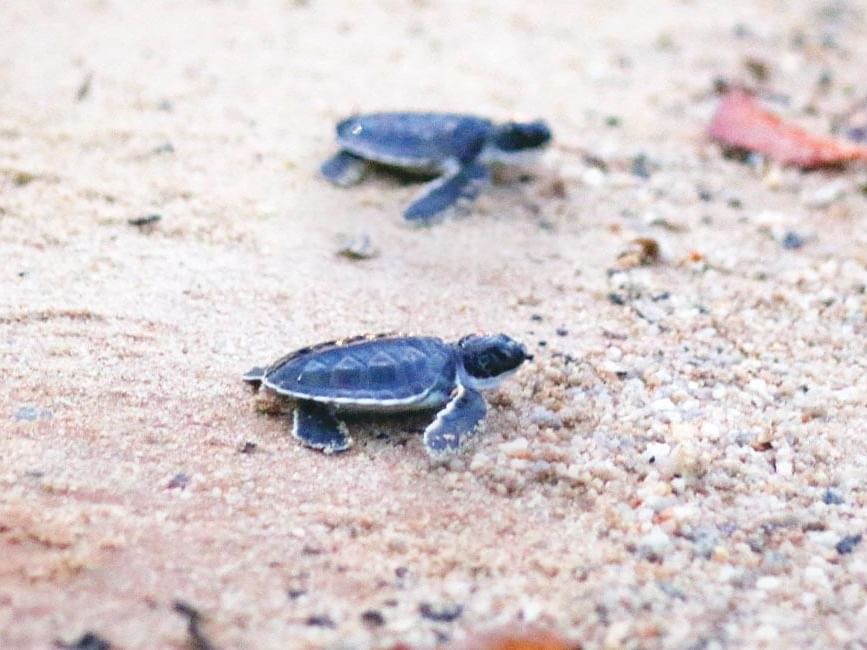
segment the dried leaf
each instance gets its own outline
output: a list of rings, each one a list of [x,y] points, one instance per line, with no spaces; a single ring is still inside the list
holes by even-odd
[[[753,96],[742,90],[732,90],[724,97],[713,118],[709,130],[710,137],[727,146],[762,154],[780,163],[807,169],[837,165],[854,160],[867,160],[867,147],[849,144],[829,137],[811,134],[800,127],[784,120],[761,107]]]

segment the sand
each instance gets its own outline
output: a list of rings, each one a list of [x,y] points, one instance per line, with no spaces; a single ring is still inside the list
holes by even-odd
[[[865,531],[867,452],[865,169],[806,173],[725,159],[702,133],[716,103],[714,78],[754,84],[764,61],[773,109],[821,133],[863,93],[867,4],[860,2],[655,2],[384,1],[44,2],[0,6],[0,486],[0,647],[43,648],[93,632],[119,648],[186,648],[185,620],[171,609],[179,599],[202,612],[201,630],[217,648],[428,648],[513,622],[555,629],[590,648],[863,647],[867,636],[867,544],[857,542]],[[417,419],[362,423],[352,452],[331,458],[302,448],[288,435],[289,416],[269,414],[238,378],[242,372],[305,344],[362,333],[395,330],[455,338],[473,331],[503,331],[526,342],[537,358],[489,398],[487,430],[475,447],[443,467],[428,461]],[[319,180],[315,169],[333,150],[333,123],[351,112],[377,109],[465,110],[501,119],[545,117],[557,141],[535,167],[505,175],[462,216],[430,229],[410,229],[399,215],[418,187],[379,175],[348,191]],[[339,238],[363,234],[380,250],[371,260],[338,257]],[[635,238],[657,241],[661,258],[636,256]],[[162,218],[148,227],[127,222],[153,213]]]

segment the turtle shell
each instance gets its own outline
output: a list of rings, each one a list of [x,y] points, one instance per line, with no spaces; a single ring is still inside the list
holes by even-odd
[[[468,115],[445,113],[421,113],[389,112],[355,116],[342,121],[337,126],[337,137],[339,145],[347,151],[369,160],[395,166],[416,169],[438,170],[446,160],[456,158],[462,161],[470,160],[479,154],[493,129],[490,120]]]
[[[340,405],[366,407],[373,409],[417,405],[434,406],[443,402],[454,387],[457,366],[454,348],[440,339],[431,337],[397,337],[379,336],[324,343],[311,348],[304,348],[290,354],[271,365],[265,372],[263,384],[276,392],[298,399],[306,399]]]

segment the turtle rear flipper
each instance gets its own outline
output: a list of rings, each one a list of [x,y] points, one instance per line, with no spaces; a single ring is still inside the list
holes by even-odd
[[[296,406],[292,433],[294,437],[300,441],[306,446],[323,451],[328,454],[344,451],[350,448],[353,440],[349,437],[346,425],[335,417],[327,406],[312,401],[300,400]]]
[[[265,369],[257,366],[252,368],[242,376],[242,380],[252,387],[256,392],[260,387],[265,375]]]
[[[451,401],[437,415],[433,423],[427,427],[424,433],[424,443],[429,454],[436,459],[459,451],[463,444],[479,431],[486,412],[485,400],[479,392],[464,386],[458,386],[457,390]]]
[[[364,176],[368,166],[367,161],[343,149],[322,164],[320,170],[323,176],[335,185],[342,187],[348,187],[356,184],[360,182]]]
[[[456,168],[454,172],[445,175],[427,184],[422,192],[404,212],[404,216],[407,220],[421,224],[428,223],[454,206],[459,200],[472,200],[477,196],[482,188],[489,181],[489,173],[487,168],[477,162],[472,162]]]

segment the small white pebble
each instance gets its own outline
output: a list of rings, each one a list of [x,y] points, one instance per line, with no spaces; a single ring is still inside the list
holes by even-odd
[[[647,462],[653,462],[658,463],[665,459],[669,456],[671,449],[670,445],[663,443],[652,443],[648,444],[644,455]]]
[[[779,637],[779,632],[776,627],[769,625],[762,625],[756,629],[754,636],[755,639],[760,641],[769,642],[775,641]]]
[[[813,584],[821,585],[827,583],[827,577],[825,571],[819,567],[810,565],[803,570],[803,574],[804,581]]]
[[[585,170],[581,176],[581,181],[586,185],[592,187],[599,187],[605,184],[606,180],[606,175],[603,171],[596,167],[592,167]]]
[[[651,409],[658,412],[672,410],[676,408],[674,404],[670,399],[666,398],[655,400],[655,401],[651,403]]]
[[[818,209],[825,208],[836,202],[845,196],[849,188],[848,182],[844,179],[838,179],[810,192],[805,192],[802,196],[802,201],[805,206]]]
[[[720,436],[719,426],[715,423],[710,422],[706,422],[701,425],[701,433],[703,437],[712,441],[718,440]]]
[[[756,582],[756,587],[763,590],[767,591],[771,591],[775,589],[779,586],[781,581],[778,577],[774,576],[763,576],[758,578]]]
[[[543,426],[558,427],[562,424],[561,419],[559,415],[540,405],[536,405],[530,413],[530,421],[534,424]]]
[[[649,533],[640,539],[638,545],[639,553],[644,557],[661,557],[672,549],[672,543],[670,537],[658,526],[654,526]]]
[[[509,457],[516,458],[526,457],[529,446],[528,440],[522,436],[499,445],[499,450]]]

